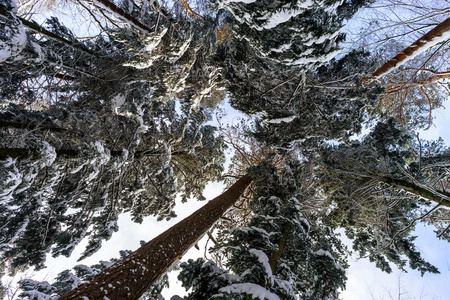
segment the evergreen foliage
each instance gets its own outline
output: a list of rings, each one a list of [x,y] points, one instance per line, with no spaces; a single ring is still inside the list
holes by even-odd
[[[175,101],[168,104],[148,101],[148,90],[143,87],[136,86],[134,98],[129,97],[114,115],[83,110],[67,110],[55,109],[39,114],[13,107],[5,116],[13,116],[16,124],[29,119],[39,123],[40,119],[47,120],[48,127],[39,127],[30,132],[27,128],[16,128],[13,135],[7,128],[3,128],[4,144],[12,148],[23,148],[33,155],[26,159],[9,158],[2,163],[1,175],[2,185],[1,194],[4,200],[2,207],[3,214],[2,249],[5,258],[13,258],[13,266],[32,265],[42,269],[46,254],[50,249],[54,256],[62,255],[69,256],[73,249],[83,238],[88,237],[90,242],[82,257],[89,256],[100,248],[102,240],[109,239],[114,231],[118,231],[117,222],[119,214],[129,212],[135,222],[142,222],[144,216],[154,215],[161,219],[174,217],[175,194],[180,193],[184,201],[191,197],[203,199],[202,192],[207,182],[216,178],[222,173],[223,153],[223,143],[214,138],[214,128],[202,125],[207,117],[204,111],[193,112],[187,103],[180,108],[187,113],[179,115]],[[63,130],[45,130],[57,123],[64,125]],[[27,139],[17,140],[16,136],[22,132]]]
[[[89,12],[100,33],[88,39],[80,38],[54,16],[41,25],[19,16],[13,0],[0,0],[0,253],[4,271],[7,261],[13,271],[30,267],[44,269],[46,254],[70,256],[75,246],[85,239],[89,241],[81,259],[95,253],[118,229],[118,217],[127,212],[139,224],[150,215],[160,220],[174,217],[175,196],[180,196],[183,202],[193,198],[204,200],[203,191],[208,182],[219,179],[223,170],[225,142],[207,122],[214,105],[229,95],[232,106],[254,117],[253,137],[271,149],[261,152],[268,160],[249,169],[225,198],[228,207],[218,200],[200,215],[206,219],[183,229],[184,233],[194,228],[203,234],[254,179],[253,198],[249,203],[250,221],[237,228],[220,227],[218,242],[211,250],[214,261],[201,258],[183,263],[179,278],[190,293],[185,299],[337,299],[346,282],[347,251],[334,230],[344,228],[356,252],[367,257],[384,271],[392,272],[391,262],[402,269],[407,265],[422,272],[438,273],[437,269],[422,258],[412,234],[417,222],[436,225],[438,238],[450,240],[448,179],[449,151],[441,141],[425,143],[398,126],[387,106],[377,107],[379,94],[385,102],[392,90],[389,80],[368,83],[366,79],[377,67],[377,55],[360,50],[337,56],[345,36],[341,31],[345,22],[371,0],[244,0],[201,1],[197,6],[204,14],[194,13],[188,2],[122,1],[94,0],[96,8]],[[22,296],[31,299],[52,299],[63,296],[110,265],[113,261],[89,267],[80,265],[60,273],[53,284],[28,280],[21,281]],[[398,115],[423,125],[423,105],[441,105],[442,89],[429,94],[422,86],[449,74],[441,72],[412,82],[424,93],[415,111]],[[355,141],[349,137],[360,132],[368,114],[378,109],[382,119],[367,136]],[[165,274],[141,299],[161,299],[160,291],[168,282]],[[184,252],[190,246],[173,231],[170,236]],[[158,253],[176,259],[180,254],[164,246]],[[151,282],[140,285],[135,278],[136,300]],[[271,166],[271,152],[284,166]],[[160,271],[172,263],[161,259]],[[144,260],[148,253],[143,250],[138,258]],[[162,272],[152,270],[155,280]]]
[[[10,0],[2,0],[0,3],[0,14],[2,21],[0,25],[0,63],[7,61],[13,61],[21,59],[19,56],[24,48],[27,46],[27,37],[24,29],[20,21],[16,16],[17,12],[17,7],[14,1]]]
[[[230,22],[233,26],[233,30],[238,38],[248,40],[252,47],[256,50],[257,56],[269,58],[287,65],[299,66],[305,69],[312,69],[326,63],[338,53],[338,43],[344,40],[345,35],[340,33],[344,20],[351,18],[363,5],[372,1],[356,0],[336,1],[332,0],[318,1],[304,1],[300,0],[294,1],[232,1],[218,1],[220,6],[228,10]]]
[[[185,299],[253,299],[259,296],[265,299],[322,299],[338,299],[338,289],[345,286],[346,249],[331,230],[318,222],[310,223],[308,214],[302,209],[313,195],[303,195],[301,164],[293,160],[278,176],[272,166],[266,162],[249,170],[255,181],[256,188],[254,197],[250,205],[254,214],[247,226],[225,231],[219,242],[212,250],[221,260],[216,263],[200,259],[181,264],[182,270],[178,278],[182,281],[186,290],[193,289]]]
[[[114,258],[109,261],[101,261],[97,264],[93,265],[89,267],[85,265],[77,265],[73,267],[73,270],[65,270],[59,273],[52,284],[51,284],[46,281],[37,281],[30,279],[24,279],[19,281],[19,285],[22,291],[19,297],[24,297],[24,299],[37,300],[48,300],[57,299],[84,282],[89,281],[92,277],[106,268],[129,255],[133,251],[127,250],[121,250],[119,259]],[[168,277],[165,273],[141,298],[145,300],[159,300],[164,299],[161,295],[162,289],[169,286]],[[146,242],[141,241],[141,245]]]
[[[202,125],[210,117],[204,110],[198,108],[199,100],[207,94],[199,86],[209,86],[210,71],[204,62],[212,43],[206,41],[212,37],[205,24],[200,26],[178,16],[161,16],[158,12],[147,10],[143,20],[155,26],[155,33],[144,38],[132,29],[112,29],[90,41],[82,42],[55,18],[47,20],[44,34],[28,33],[28,39],[39,51],[38,59],[33,51],[24,51],[19,64],[6,62],[3,71],[0,123],[2,168],[0,172],[3,202],[1,250],[4,258],[11,258],[14,266],[33,266],[43,268],[46,254],[69,256],[81,239],[90,238],[82,259],[100,249],[103,240],[108,239],[118,230],[117,221],[120,213],[129,212],[135,222],[141,222],[145,216],[153,215],[161,219],[175,216],[173,210],[176,194],[180,194],[183,202],[192,197],[204,199],[202,192],[207,182],[216,179],[222,172],[224,144],[215,138],[215,128]],[[135,64],[146,59],[158,59],[144,67]],[[156,52],[161,55],[149,55]]]
[[[437,234],[445,235],[445,218],[449,204],[445,188],[445,175],[444,166],[448,164],[448,150],[437,147],[439,143],[423,144],[420,150],[415,147],[409,134],[396,126],[392,119],[386,123],[378,123],[370,134],[360,141],[354,141],[349,145],[342,145],[324,148],[321,163],[316,160],[314,164],[321,167],[317,174],[329,203],[334,207],[329,216],[329,221],[337,227],[344,227],[348,237],[354,241],[353,247],[360,255],[368,258],[384,271],[391,272],[390,261],[402,269],[408,261],[410,268],[419,270],[423,276],[424,272],[438,273],[438,269],[424,260],[414,244],[416,237],[412,235],[417,222],[435,223],[439,229]],[[439,180],[444,180],[440,185]]]
[[[327,64],[318,68],[314,71],[306,74],[298,81],[296,86],[291,85],[290,90],[284,90],[289,85],[283,85],[272,92],[284,97],[284,101],[268,103],[264,110],[269,117],[264,117],[259,121],[256,129],[258,138],[263,140],[270,144],[285,146],[297,141],[301,143],[310,139],[331,139],[344,141],[356,133],[360,132],[364,118],[363,108],[373,105],[383,88],[377,85],[369,87],[361,84],[361,77],[374,67],[374,62],[366,52],[354,51],[337,60],[333,59]]]
[[[319,68],[314,71],[306,72],[300,72],[294,69],[287,69],[265,59],[258,58],[246,41],[235,42],[234,48],[220,47],[216,60],[221,62],[230,95],[230,102],[236,108],[249,114],[256,114],[257,118],[256,134],[259,139],[269,144],[279,146],[287,146],[294,141],[304,141],[311,138],[344,139],[360,131],[364,117],[363,108],[372,105],[383,90],[380,86],[367,87],[361,84],[361,78],[375,68],[375,63],[366,52],[354,51]]]

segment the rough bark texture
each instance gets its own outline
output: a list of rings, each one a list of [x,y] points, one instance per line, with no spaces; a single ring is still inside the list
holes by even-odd
[[[249,175],[245,175],[234,184],[227,191],[210,201],[204,206],[166,231],[147,243],[127,257],[98,274],[89,282],[81,285],[59,299],[61,300],[76,299],[104,299],[108,298],[112,300],[118,299],[136,300],[178,259],[198,241],[207,231],[224,213],[230,207],[236,202],[252,180]]]
[[[446,32],[450,30],[450,18],[448,18],[416,41],[383,65],[375,71],[372,75],[372,77],[378,77],[382,75],[392,68],[394,68],[408,57],[412,55],[428,42],[432,41],[435,37],[442,36]]]
[[[291,229],[291,225],[289,223],[285,223],[282,228],[282,236],[280,241],[278,244],[278,250],[271,254],[269,258],[269,264],[271,268],[273,274],[276,274],[276,269],[283,252],[289,235]]]

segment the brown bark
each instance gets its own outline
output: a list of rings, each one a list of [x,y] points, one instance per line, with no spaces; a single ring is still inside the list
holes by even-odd
[[[282,232],[281,230],[282,236],[280,242],[278,243],[278,247],[277,251],[276,251],[270,255],[269,260],[269,264],[271,268],[273,274],[276,274],[276,269],[285,247],[291,228],[291,226],[289,223],[285,223],[282,228]]]
[[[416,52],[423,46],[427,43],[431,41],[435,38],[442,35],[446,32],[450,30],[450,18],[448,18],[416,41],[383,65],[375,71],[372,75],[372,77],[378,77],[382,75],[392,68],[394,68],[408,57],[412,55]]]
[[[90,282],[81,285],[59,299],[61,300],[76,299],[102,299],[106,297],[112,300],[118,299],[136,300],[163,274],[167,271],[169,267],[197,242],[207,231],[240,197],[252,180],[249,175],[244,175],[224,193],[210,201],[204,206],[166,231],[144,245],[127,257],[96,275]]]
[[[401,90],[406,88],[410,88],[426,86],[450,78],[450,74],[446,73],[441,75],[441,74],[433,76],[427,79],[421,80],[413,79],[415,80],[410,80],[402,82],[394,83],[390,83],[385,85],[386,89],[386,93],[393,93]]]

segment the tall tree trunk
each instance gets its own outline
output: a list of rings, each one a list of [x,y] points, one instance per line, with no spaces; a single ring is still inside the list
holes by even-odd
[[[407,59],[412,57],[415,54],[424,50],[424,47],[427,47],[427,44],[434,40],[434,39],[442,36],[446,32],[450,31],[450,18],[448,18],[430,31],[421,37],[416,41],[401,52],[396,55],[395,57],[388,61],[375,71],[372,75],[372,77],[379,77],[383,75],[396,67]]]
[[[285,223],[282,228],[282,232],[281,230],[282,235],[280,240],[278,244],[278,250],[271,254],[269,258],[269,264],[271,268],[273,274],[276,274],[276,271],[279,261],[280,260],[286,244],[291,228],[291,226],[289,223]]]
[[[102,299],[106,297],[112,300],[117,299],[137,300],[159,277],[167,271],[169,267],[197,242],[209,229],[238,199],[252,181],[250,175],[244,175],[224,193],[210,201],[204,206],[192,214],[141,247],[123,260],[104,270],[92,278],[90,282],[81,285],[60,298],[60,300],[77,299]]]

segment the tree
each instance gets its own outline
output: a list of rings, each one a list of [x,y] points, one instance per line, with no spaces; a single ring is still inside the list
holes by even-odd
[[[140,7],[135,5],[123,9],[103,0],[110,7],[114,7],[112,13],[119,14],[119,18],[124,18],[120,13],[126,13],[129,18],[144,20],[150,31],[145,35],[133,28],[103,28],[101,35],[86,41],[81,41],[55,18],[50,18],[47,22],[47,29],[22,18],[17,21],[19,25],[25,25],[29,28],[28,37],[29,49],[22,50],[21,64],[15,65],[6,64],[7,70],[5,77],[10,77],[15,86],[25,86],[26,90],[36,91],[36,97],[44,91],[49,99],[53,100],[51,104],[70,101],[99,107],[109,105],[111,100],[118,96],[129,93],[133,83],[137,81],[152,82],[154,96],[165,101],[174,97],[190,101],[195,109],[201,101],[210,98],[208,94],[216,89],[217,68],[208,64],[207,58],[214,50],[216,20],[207,18],[200,22],[186,18],[181,14],[170,14],[156,4],[157,9],[152,9],[144,5]],[[21,89],[17,88],[20,97],[17,101],[23,102]],[[47,79],[50,85],[44,85]]]
[[[59,299],[78,299],[84,296],[88,297],[99,298],[106,296],[111,299],[139,299],[146,290],[178,259],[203,236],[210,227],[223,215],[226,210],[236,202],[252,180],[250,176],[246,175],[240,179],[225,192],[207,203],[207,204],[183,220],[144,245],[122,260],[93,277],[89,283],[82,284]]]
[[[360,116],[359,112],[365,104],[365,98],[360,101],[337,99],[325,91],[326,97],[316,97],[318,89],[309,93],[305,93],[307,75],[319,66],[326,65],[331,58],[338,53],[338,43],[344,39],[344,35],[339,33],[343,21],[353,15],[363,5],[365,1],[345,1],[334,6],[333,1],[324,3],[320,2],[309,3],[276,1],[270,4],[251,1],[247,3],[230,1],[218,3],[228,10],[227,19],[236,35],[232,41],[219,46],[214,60],[223,70],[223,76],[229,93],[232,106],[246,113],[259,116],[263,127],[267,127],[269,131],[281,130],[285,127],[290,129],[277,135],[285,141],[279,143],[285,145],[293,140],[302,140],[314,136],[324,137],[324,133],[331,130],[327,125],[333,123],[331,127],[336,129],[334,138],[340,138],[345,131],[359,130],[354,126]],[[355,90],[362,94],[371,91],[348,87],[348,98],[355,96]],[[285,138],[283,134],[297,132],[300,136]],[[297,123],[291,126],[276,125],[282,122]],[[275,134],[261,133],[261,136],[275,137]],[[320,99],[308,99],[305,94]],[[333,70],[329,70],[331,76],[342,78],[333,74]],[[292,130],[296,127],[302,127],[302,130]]]
[[[202,125],[208,117],[199,106],[203,100],[217,97],[211,92],[226,87],[236,108],[250,114],[258,114],[255,127],[256,136],[280,151],[282,158],[293,144],[303,146],[302,163],[292,163],[278,175],[268,166],[260,167],[261,182],[247,218],[254,214],[247,227],[228,231],[223,227],[215,253],[228,259],[227,267],[235,276],[227,274],[220,264],[193,262],[185,267],[186,285],[194,288],[192,297],[220,291],[230,297],[245,288],[256,289],[283,297],[337,298],[337,289],[345,283],[345,252],[331,230],[342,225],[353,235],[355,250],[366,253],[384,269],[390,270],[386,259],[404,266],[403,255],[407,256],[412,267],[424,272],[438,271],[422,259],[416,250],[410,232],[416,222],[422,220],[439,220],[446,214],[439,208],[447,204],[445,169],[434,163],[440,159],[447,165],[444,153],[427,157],[419,154],[419,163],[413,162],[403,148],[407,139],[390,125],[379,125],[369,139],[320,151],[317,144],[329,140],[349,143],[349,137],[361,129],[365,109],[374,104],[382,89],[379,85],[367,86],[361,79],[375,70],[374,58],[363,51],[354,51],[331,61],[344,37],[340,32],[343,22],[354,14],[366,1],[359,0],[302,2],[276,1],[219,2],[211,16],[196,14],[186,0],[170,6],[138,1],[111,2],[96,0],[99,11],[109,22],[102,23],[91,10],[91,17],[101,29],[98,36],[87,41],[79,38],[53,17],[43,27],[18,16],[9,1],[2,5],[0,13],[7,36],[2,36],[2,77],[0,98],[1,170],[1,251],[4,258],[13,258],[13,265],[33,265],[42,268],[46,253],[69,255],[79,240],[89,236],[89,243],[83,257],[95,252],[117,228],[119,213],[129,212],[137,223],[150,214],[164,219],[173,216],[174,196],[180,192],[184,201],[193,196],[200,198],[206,182],[220,177],[223,143],[214,135],[214,128]],[[211,202],[204,208],[111,267],[62,298],[103,297],[113,289],[116,298],[137,299],[178,258],[201,237],[238,198],[252,179],[245,174],[229,191]],[[418,216],[428,203],[407,193],[438,202],[434,208]],[[233,32],[233,38],[221,38],[218,31],[228,26]],[[192,272],[215,279],[205,283]],[[355,197],[367,200],[364,207],[358,207]],[[299,184],[305,178],[322,186]],[[448,238],[447,227],[438,234]],[[270,150],[260,154],[271,157]],[[95,283],[104,283],[101,291]],[[349,161],[338,161],[347,155]]]
[[[398,115],[398,118],[405,124],[412,122],[420,125],[426,122],[419,120],[413,121],[411,116],[407,116],[413,112],[419,110],[417,109],[428,111],[428,115],[426,119],[429,127],[432,123],[432,110],[439,106],[442,101],[442,94],[448,93],[437,88],[435,84],[447,78],[447,72],[442,72],[425,69],[423,64],[419,69],[411,70],[407,67],[406,70],[401,70],[397,76],[385,76],[393,70],[436,45],[446,40],[450,29],[450,19],[448,18],[432,29],[402,51],[379,67],[376,71],[372,73],[371,78],[378,79],[383,76],[385,78],[383,84],[387,88],[378,106],[377,110],[383,109],[391,112],[390,116]],[[414,108],[410,108],[408,102],[407,98],[414,99]],[[398,112],[387,109],[386,108],[390,106],[398,107]],[[399,80],[398,76],[406,77],[408,79]],[[400,99],[401,103],[395,103]],[[423,103],[426,108],[422,108]]]
[[[113,232],[118,230],[117,220],[120,213],[130,212],[134,221],[141,222],[144,216],[155,215],[162,219],[174,216],[173,208],[176,194],[180,192],[184,200],[194,196],[201,199],[205,184],[221,175],[223,159],[223,143],[215,139],[213,127],[202,125],[206,117],[203,111],[189,113],[187,117],[177,114],[175,101],[168,105],[156,102],[148,103],[144,97],[138,105],[138,93],[128,98],[119,110],[131,116],[97,114],[91,111],[53,109],[46,114],[29,112],[18,108],[11,109],[6,116],[14,116],[16,123],[45,120],[51,124],[59,121],[65,129],[61,131],[49,131],[45,127],[32,129],[4,127],[2,131],[5,148],[10,156],[20,150],[24,150],[25,158],[9,158],[2,162],[1,179],[2,184],[0,193],[6,201],[2,205],[2,256],[13,259],[13,266],[32,265],[42,269],[46,254],[51,249],[53,256],[62,255],[69,256],[75,246],[84,238],[89,237],[90,241],[83,257],[88,256],[98,250],[103,239],[110,239]],[[183,108],[189,111],[191,106],[187,103]]]
[[[235,33],[239,39],[247,39],[256,52],[258,56],[269,58],[284,64],[298,66],[305,69],[311,69],[327,62],[337,54],[338,50],[337,44],[344,39],[345,35],[339,33],[345,19],[349,18],[361,8],[368,1],[352,0],[343,2],[333,1],[319,1],[315,2],[293,1],[271,1],[267,3],[260,1],[218,1],[220,6],[228,10],[228,17]]]
[[[337,60],[333,60],[314,71],[308,72],[301,76],[294,76],[288,79],[286,72],[283,73],[286,79],[280,83],[271,85],[259,94],[257,98],[238,98],[243,100],[236,103],[237,108],[246,109],[250,103],[256,103],[253,108],[263,112],[263,116],[258,120],[255,130],[257,137],[269,144],[280,147],[287,147],[294,143],[306,143],[311,140],[326,139],[344,140],[353,134],[360,131],[364,116],[363,109],[374,103],[382,90],[380,86],[367,87],[360,84],[361,73],[374,68],[374,63],[369,57],[368,53],[358,51],[354,51]],[[272,77],[268,75],[267,80],[273,81]]]
[[[26,23],[34,29],[26,32],[24,37],[27,46],[22,50],[19,58],[14,63],[11,59],[5,61],[1,74],[4,79],[1,83],[2,88],[1,101],[8,103],[12,101],[19,105],[34,109],[77,102],[82,106],[89,106],[99,109],[105,105],[120,91],[127,93],[127,85],[124,79],[130,76],[130,69],[122,66],[129,58],[121,45],[110,41],[105,36],[101,36],[91,41],[80,42],[69,29],[60,24],[56,18],[50,18],[43,27],[39,26],[32,22]]]
[[[309,190],[307,186],[302,186],[304,179],[301,164],[291,160],[278,176],[275,168],[266,162],[250,169],[249,173],[255,178],[255,195],[250,205],[254,215],[247,225],[225,231],[211,252],[215,253],[216,262],[200,259],[181,264],[182,270],[178,278],[189,293],[186,299],[252,299],[262,297],[269,299],[338,299],[338,289],[345,285],[346,252],[344,247],[329,228],[325,227],[306,209],[314,198],[314,192]]]
[[[447,39],[448,33],[450,30],[450,18],[448,18],[431,30],[398,54],[394,57],[385,63],[374,72],[372,76],[376,78],[381,76],[389,71],[394,68],[422,52],[423,52],[435,45]]]
[[[378,80],[379,84],[385,87],[385,91],[380,96],[374,106],[368,110],[374,119],[388,120],[389,118],[394,117],[404,126],[412,130],[422,128],[428,130],[433,123],[434,117],[434,113],[437,109],[442,108],[447,97],[448,89],[445,79],[448,72],[437,72],[433,69],[419,69],[412,67],[404,67],[392,71]]]
[[[17,8],[14,2],[10,1],[3,1],[0,5],[0,12],[2,16],[3,21],[0,28],[4,34],[2,34],[0,42],[0,51],[1,49],[0,64],[9,59],[15,60],[17,57],[25,47],[27,42],[25,31],[20,21],[16,16]]]
[[[414,238],[411,233],[418,222],[434,223],[438,226],[437,235],[447,239],[448,229],[447,219],[450,195],[446,191],[446,177],[444,169],[448,162],[448,150],[440,148],[439,143],[422,144],[414,156],[414,147],[411,147],[411,137],[400,129],[396,128],[395,124],[392,120],[387,123],[378,123],[374,130],[360,142],[355,141],[349,145],[328,147],[324,150],[323,163],[316,164],[321,170],[318,175],[329,203],[333,208],[329,215],[329,221],[337,227],[343,227],[350,238],[354,240],[353,248],[362,256],[366,256],[384,271],[392,272],[388,260],[402,269],[408,260],[411,268],[419,270],[422,275],[426,272],[438,273],[437,269],[423,259],[414,245]]]
[[[22,290],[20,297],[25,297],[28,299],[57,299],[84,282],[88,282],[97,274],[108,267],[132,253],[130,250],[121,250],[119,259],[114,258],[108,261],[101,261],[98,263],[89,267],[85,265],[77,265],[72,268],[73,271],[69,270],[65,270],[59,273],[52,284],[50,284],[46,281],[36,281],[32,279],[21,279],[19,282],[20,289]],[[162,289],[169,286],[168,278],[167,274],[165,274],[155,282],[143,295],[142,299],[149,300],[155,300],[160,299]],[[145,244],[145,242],[141,240],[141,245]]]
[[[380,97],[373,109],[369,110],[375,119],[380,118],[386,122],[391,116],[399,119],[402,124],[411,128],[429,128],[434,120],[433,111],[442,106],[448,94],[448,89],[445,80],[448,69],[447,44],[443,41],[439,42],[440,38],[445,40],[445,35],[440,35],[445,31],[447,4],[443,1],[436,0],[432,4],[413,0],[401,1],[392,0],[386,1],[381,0],[375,3],[361,13],[359,20],[360,24],[364,24],[360,32],[352,32],[354,44],[349,48],[370,50],[375,59],[381,63],[373,74],[377,77],[377,83],[385,87],[385,91]],[[361,28],[358,24],[352,27]]]
[[[141,222],[143,217],[153,215],[163,218],[172,218],[176,192],[180,193],[184,202],[192,196],[203,200],[202,191],[206,183],[221,175],[223,159],[223,143],[215,139],[214,128],[202,125],[209,116],[197,106],[202,98],[207,98],[203,89],[209,85],[209,74],[203,58],[208,54],[212,33],[207,31],[211,24],[195,24],[178,16],[179,23],[174,24],[172,15],[159,21],[159,12],[147,12],[143,18],[156,29],[150,37],[141,37],[131,29],[108,30],[93,41],[81,42],[55,18],[48,19],[46,29],[24,19],[17,20],[18,26],[25,24],[36,32],[27,34],[26,42],[34,47],[21,52],[20,63],[13,63],[12,58],[5,61],[2,101],[0,158],[4,167],[1,171],[1,194],[6,197],[1,250],[4,258],[13,258],[13,265],[32,265],[42,269],[46,253],[70,255],[75,245],[87,236],[91,238],[83,257],[88,256],[100,248],[102,240],[110,238],[113,232],[118,230],[117,220],[120,213],[130,212],[134,221]],[[161,55],[146,67],[140,69],[136,64],[149,57],[148,51],[156,51]],[[177,107],[176,95],[183,98],[181,108]]]

